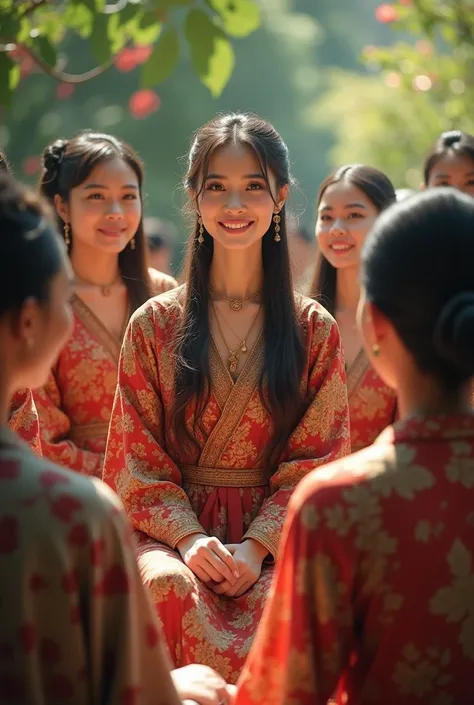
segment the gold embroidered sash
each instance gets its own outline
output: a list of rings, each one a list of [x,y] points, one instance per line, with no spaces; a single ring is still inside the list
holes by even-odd
[[[74,426],[72,427],[69,435],[73,442],[80,446],[84,441],[102,439],[107,437],[109,426],[109,422],[91,422],[93,423]]]
[[[187,465],[180,468],[183,482],[201,485],[220,487],[260,487],[268,485],[268,478],[265,470],[259,469],[221,468],[201,466],[189,466]]]

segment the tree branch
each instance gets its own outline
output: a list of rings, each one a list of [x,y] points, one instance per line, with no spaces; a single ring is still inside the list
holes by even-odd
[[[110,68],[113,63],[114,57],[113,57],[105,64],[94,68],[81,74],[72,74],[61,71],[51,66],[31,49],[27,46],[23,44],[21,46],[23,52],[29,56],[44,72],[53,78],[64,83],[77,84],[84,83],[100,75]]]

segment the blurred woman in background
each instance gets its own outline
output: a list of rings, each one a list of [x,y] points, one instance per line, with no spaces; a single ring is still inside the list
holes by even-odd
[[[474,136],[460,131],[448,131],[441,135],[428,154],[424,163],[424,187],[450,186],[474,197]]]
[[[341,333],[346,366],[350,413],[351,443],[353,452],[371,444],[383,429],[394,420],[396,412],[396,401],[394,393],[372,368],[363,347],[361,337],[356,325],[356,313],[360,295],[360,254],[366,237],[381,212],[396,200],[395,190],[389,179],[375,168],[359,165],[341,167],[323,181],[318,195],[316,232],[319,248],[316,257],[316,274],[311,290],[316,299],[335,317]]]
[[[177,283],[169,276],[147,267],[146,248],[142,218],[142,198],[143,176],[141,163],[128,145],[109,135],[84,132],[69,140],[57,140],[44,151],[40,191],[57,211],[58,223],[70,256],[76,287],[72,303],[74,314],[73,332],[54,365],[46,385],[33,393],[40,420],[41,446],[43,455],[58,463],[88,475],[100,476],[117,376],[117,367],[122,337],[131,314],[150,297],[174,287]]]

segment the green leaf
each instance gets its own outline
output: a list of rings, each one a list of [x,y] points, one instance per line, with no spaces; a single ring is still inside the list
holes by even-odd
[[[161,30],[161,24],[156,15],[153,12],[147,11],[141,13],[134,18],[127,26],[130,37],[136,44],[143,45],[149,45],[154,43],[159,37]]]
[[[110,22],[110,16],[103,14],[96,14],[90,39],[90,43],[93,54],[95,58],[100,65],[106,64],[112,56],[112,42],[110,36],[109,26]]]
[[[14,89],[16,88],[20,79],[20,67],[11,60],[5,52],[0,52],[0,105],[4,107],[8,107],[11,101]]]
[[[76,31],[82,38],[86,38],[90,37],[93,29],[95,16],[93,12],[83,4],[76,4],[71,2],[67,4],[63,19],[65,25],[70,28]]]
[[[185,6],[191,4],[192,0],[153,0],[153,6],[157,9],[171,9],[177,6]]]
[[[165,32],[156,46],[147,62],[143,65],[141,75],[141,83],[144,88],[152,88],[162,82],[169,77],[174,70],[178,62],[180,53],[178,38],[176,31],[170,26]]]
[[[16,14],[10,8],[2,9],[0,11],[0,38],[4,43],[15,42],[20,28],[20,22]]]
[[[48,65],[53,67],[56,66],[57,60],[57,52],[55,47],[51,43],[47,37],[41,35],[36,39],[35,39],[32,45],[34,50],[38,52],[41,57]]]
[[[185,26],[185,34],[190,46],[192,63],[202,83],[208,87],[214,98],[220,96],[232,73],[235,63],[235,56],[232,46],[221,29],[216,25],[207,13],[201,10],[191,10],[187,16]]]
[[[252,0],[207,0],[210,7],[218,13],[221,19],[223,28],[227,34],[238,37],[243,37],[247,36],[256,30],[261,25],[261,15],[260,10],[256,3]]]

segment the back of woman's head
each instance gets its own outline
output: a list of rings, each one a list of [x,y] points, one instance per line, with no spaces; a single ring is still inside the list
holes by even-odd
[[[69,140],[58,139],[43,151],[43,169],[40,181],[40,192],[55,208],[55,197],[59,196],[65,203],[69,202],[71,191],[85,182],[94,169],[105,162],[120,159],[132,169],[137,178],[141,200],[143,181],[143,169],[142,164],[136,153],[128,144],[113,136],[87,130],[79,133]],[[119,255],[119,267],[128,290],[133,310],[137,308],[153,294],[147,266],[147,248],[142,217],[134,237],[134,248],[126,247]],[[64,224],[58,213],[57,220],[59,230],[64,236],[63,229]],[[70,248],[74,249],[74,228],[70,237],[72,241]]]
[[[457,191],[443,188],[428,191],[395,205],[380,217],[365,242],[362,259],[362,283],[368,299],[391,321],[405,346],[411,353],[420,371],[430,374],[445,388],[459,386],[474,374],[474,199]]]
[[[439,161],[452,154],[466,157],[474,162],[474,136],[470,134],[456,130],[442,133],[429,152],[426,156],[423,169],[424,181],[425,187],[429,184],[431,172]]]
[[[64,256],[64,249],[61,245],[50,210],[44,202],[33,193],[24,189],[9,175],[0,173],[0,316],[9,311],[16,312],[30,297],[42,302],[48,301],[50,281],[62,267]]]

